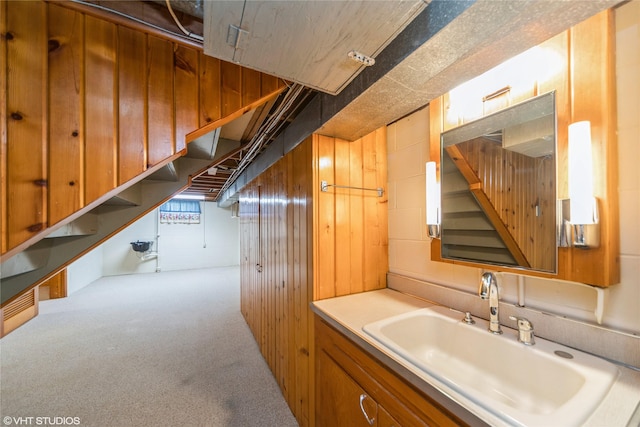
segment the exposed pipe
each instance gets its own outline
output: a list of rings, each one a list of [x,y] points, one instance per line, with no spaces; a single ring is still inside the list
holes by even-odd
[[[166,4],[168,9],[176,24],[184,34],[191,38],[201,41],[204,41],[203,36],[196,34],[193,33],[187,30],[180,22],[174,12],[169,0],[166,0]]]
[[[76,5],[74,9],[87,12],[91,9],[102,12],[103,15],[97,15],[104,17],[110,15],[114,15],[130,21],[147,29],[147,31],[151,30],[156,32],[156,34],[160,34],[174,38],[178,41],[198,47],[202,47],[202,41],[195,38],[189,38],[184,35],[145,21],[117,10],[106,7],[102,5],[81,0],[69,0],[69,3]]]
[[[308,93],[305,94],[306,87],[297,83],[291,85],[285,94],[283,100],[272,115],[263,123],[258,131],[250,142],[248,151],[242,158],[238,166],[223,186],[218,194],[218,197],[225,192],[252,161],[256,158],[267,143],[269,137],[273,136],[278,126],[282,126],[287,120],[282,120],[285,116],[291,114],[291,109],[295,107],[299,98],[303,94],[308,97]]]
[[[517,278],[518,296],[518,300],[517,305],[521,307],[525,307],[525,276],[521,275],[518,275]]]
[[[597,324],[601,325],[603,320],[605,303],[605,298],[608,292],[608,288],[603,288],[583,283],[556,279],[552,280],[561,281],[565,283],[579,286],[596,291],[596,305],[593,313]],[[500,275],[517,275],[518,293],[518,297],[517,306],[525,307],[525,293],[527,276],[521,275],[517,273],[505,272],[499,272]],[[483,271],[481,268],[480,270],[481,274]]]
[[[154,211],[156,211],[155,220],[155,224],[156,246],[156,250],[157,254],[156,261],[156,272],[161,272],[160,255],[159,239],[160,239],[159,229],[160,217],[161,213],[159,208],[158,208]]]
[[[172,0],[173,5],[172,6],[175,11],[179,11],[202,20],[204,19],[204,5],[202,0]],[[150,0],[155,3],[164,5],[166,0]]]
[[[207,202],[204,200],[200,203],[202,203],[202,211],[201,218],[203,226],[203,235],[202,233],[203,241],[203,248],[207,248],[206,223],[207,220],[206,215],[206,206]]]

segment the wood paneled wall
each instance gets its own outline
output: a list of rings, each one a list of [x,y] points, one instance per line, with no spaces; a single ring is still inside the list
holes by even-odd
[[[567,253],[567,273],[571,280],[602,286],[608,286],[620,282],[620,243],[619,220],[617,126],[614,44],[615,39],[614,12],[611,8],[570,29],[570,53],[571,61],[569,78],[571,86],[570,123],[585,120],[591,121],[592,143],[594,166],[594,194],[599,200],[601,243],[599,248],[587,250],[562,248]]]
[[[320,181],[325,181],[330,185],[347,186],[373,189],[387,186],[387,172],[386,126],[354,142],[318,135],[314,136],[314,235],[316,239],[314,257],[314,300],[367,291],[386,287],[386,274],[388,270],[388,207],[386,190],[380,198],[375,191],[370,191],[330,187],[327,192],[320,192]]]
[[[107,193],[132,180],[147,169],[183,152],[187,142],[244,113],[285,88],[279,79],[203,55],[202,50],[65,7],[73,4],[56,4],[39,1],[4,1],[0,2],[2,123],[0,128],[1,180],[0,208],[2,220],[0,247],[3,254],[94,202]]]
[[[613,11],[607,9],[540,45],[541,50],[550,53],[547,75],[531,83],[531,96],[556,90],[557,128],[557,179],[556,186],[558,199],[568,198],[567,166],[568,125],[576,121],[591,120],[595,182],[594,195],[599,199],[601,236],[601,247],[586,250],[577,248],[558,248],[558,273],[554,275],[534,272],[526,273],[533,275],[579,282],[605,287],[618,283],[620,279],[617,159],[615,80]],[[455,110],[445,95],[432,101],[430,109],[430,155],[432,159],[440,159],[440,132],[458,124],[458,119],[451,121],[449,113]],[[433,240],[431,247],[432,259],[440,261],[440,240]],[[455,261],[455,263],[484,267],[471,263]],[[522,270],[511,270],[505,267],[504,270],[522,274]],[[506,81],[513,76],[500,75]]]
[[[241,309],[291,409],[301,426],[313,425],[313,328],[310,304],[313,300],[386,287],[387,258],[387,194],[379,198],[376,193],[330,188],[327,193],[320,192],[320,180],[326,180],[331,184],[376,188],[386,186],[386,129],[381,129],[359,140],[350,142],[317,135],[310,137],[243,189],[240,198],[241,280]]]
[[[264,357],[279,384],[285,398],[301,426],[309,425],[312,401],[312,381],[313,363],[311,359],[313,339],[309,304],[312,299],[312,182],[311,137],[243,189],[240,198],[241,296],[241,310],[257,341]]]

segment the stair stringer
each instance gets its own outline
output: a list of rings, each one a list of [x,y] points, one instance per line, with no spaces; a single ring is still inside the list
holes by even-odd
[[[49,250],[46,263],[39,268],[27,272],[2,279],[0,284],[1,304],[4,305],[22,293],[32,288],[48,277],[56,273],[127,226],[157,207],[169,198],[188,186],[190,177],[199,173],[207,168],[210,164],[211,160],[182,157],[175,160],[177,175],[176,181],[164,181],[153,180],[151,176],[133,185],[140,186],[142,196],[140,205],[124,206],[102,204],[89,212],[98,216],[98,229],[95,234],[80,236],[61,237],[41,240],[33,245],[28,249],[34,251]],[[0,272],[6,261],[5,260],[0,267]]]

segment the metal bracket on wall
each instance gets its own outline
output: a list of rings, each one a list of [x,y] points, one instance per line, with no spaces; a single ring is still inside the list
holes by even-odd
[[[332,184],[328,184],[327,181],[321,181],[321,190],[322,192],[326,192],[328,191],[328,187],[331,187],[347,189],[362,190],[367,191],[376,191],[378,195],[378,197],[382,197],[384,193],[384,189],[380,187],[376,188],[366,188],[347,186],[338,185]]]

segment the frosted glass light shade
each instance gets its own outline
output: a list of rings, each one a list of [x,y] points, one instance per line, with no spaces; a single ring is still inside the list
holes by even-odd
[[[440,225],[440,187],[436,180],[436,162],[426,162],[426,221],[427,225]]]
[[[569,176],[570,220],[571,224],[594,224],[593,168],[591,144],[590,121],[581,121],[569,125],[568,133],[569,145],[568,149],[569,153],[569,166],[568,168]]]

